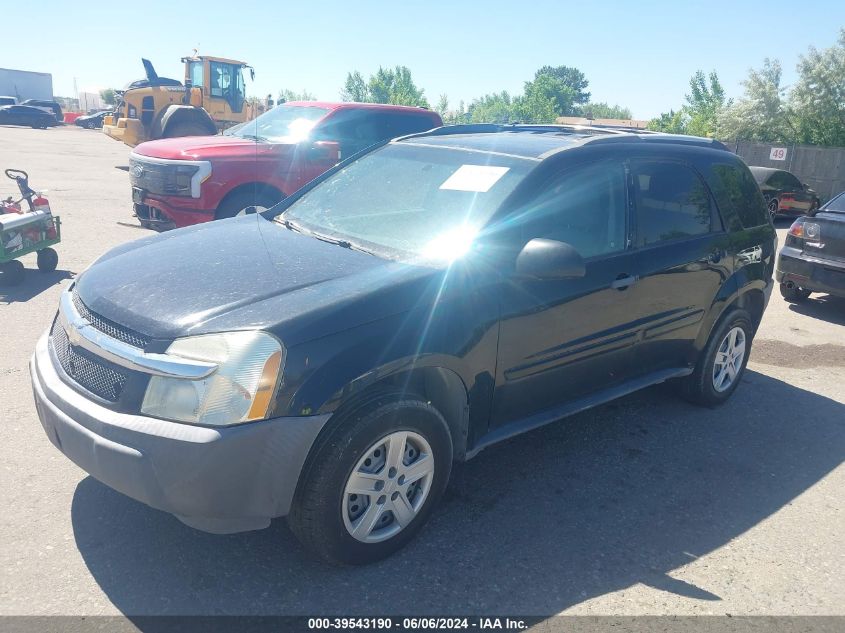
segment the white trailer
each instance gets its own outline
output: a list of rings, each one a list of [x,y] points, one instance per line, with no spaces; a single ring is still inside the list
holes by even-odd
[[[26,99],[53,100],[52,74],[48,73],[34,72],[10,69],[0,68],[0,96],[9,96],[16,97],[19,103]]]

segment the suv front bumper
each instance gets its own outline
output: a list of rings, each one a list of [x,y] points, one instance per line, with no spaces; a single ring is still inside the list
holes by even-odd
[[[51,442],[78,466],[109,487],[153,507],[173,514],[192,527],[213,533],[230,533],[266,527],[272,518],[286,515],[289,511],[300,473],[311,445],[331,415],[279,418],[222,428],[210,428],[115,412],[82,395],[64,383],[59,376],[46,334],[39,341],[30,364],[30,369],[36,406],[41,423]]]
[[[779,283],[792,283],[806,290],[831,294],[836,296],[845,297],[845,261],[816,257],[803,253],[799,249],[784,246],[781,250],[778,260],[775,276]]]

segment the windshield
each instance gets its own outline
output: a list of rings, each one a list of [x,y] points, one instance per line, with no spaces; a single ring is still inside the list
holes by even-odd
[[[845,213],[845,192],[842,192],[831,200],[824,206],[823,211],[832,212]]]
[[[280,218],[311,232],[360,245],[365,249],[416,261],[443,263],[451,261],[468,251],[478,233],[507,196],[534,165],[534,161],[513,156],[495,155],[452,148],[424,146],[406,142],[388,145],[369,154],[341,169],[289,207]]]
[[[253,120],[229,129],[225,133],[229,135],[275,142],[298,142],[307,138],[311,130],[318,121],[330,111],[324,108],[304,106],[291,106],[281,105],[266,112]]]

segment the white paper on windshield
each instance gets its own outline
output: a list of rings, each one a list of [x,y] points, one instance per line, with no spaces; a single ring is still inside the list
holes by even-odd
[[[508,167],[481,165],[469,165],[465,164],[456,170],[439,188],[446,190],[453,190],[473,192],[487,192],[509,169]]]

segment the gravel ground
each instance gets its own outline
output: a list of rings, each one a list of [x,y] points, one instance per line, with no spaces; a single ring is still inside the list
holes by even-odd
[[[29,170],[33,187],[46,189],[52,206],[64,221],[58,271],[45,275],[30,269],[26,282],[16,289],[0,289],[0,473],[0,614],[412,614],[470,612],[488,614],[690,614],[845,615],[845,336],[845,301],[816,295],[803,306],[790,306],[774,295],[764,318],[742,386],[728,404],[717,410],[694,409],[663,387],[653,388],[489,449],[458,471],[444,502],[420,537],[400,554],[382,563],[359,569],[329,568],[310,559],[297,545],[282,519],[264,531],[217,537],[192,530],[175,519],[115,493],[78,469],[49,443],[36,418],[26,365],[35,343],[52,318],[60,291],[99,254],[118,244],[147,235],[148,231],[117,224],[131,222],[126,147],[97,132],[67,127],[43,131],[0,126],[0,166]],[[0,195],[13,192],[12,181],[0,180]],[[34,270],[33,255],[22,261]]]

